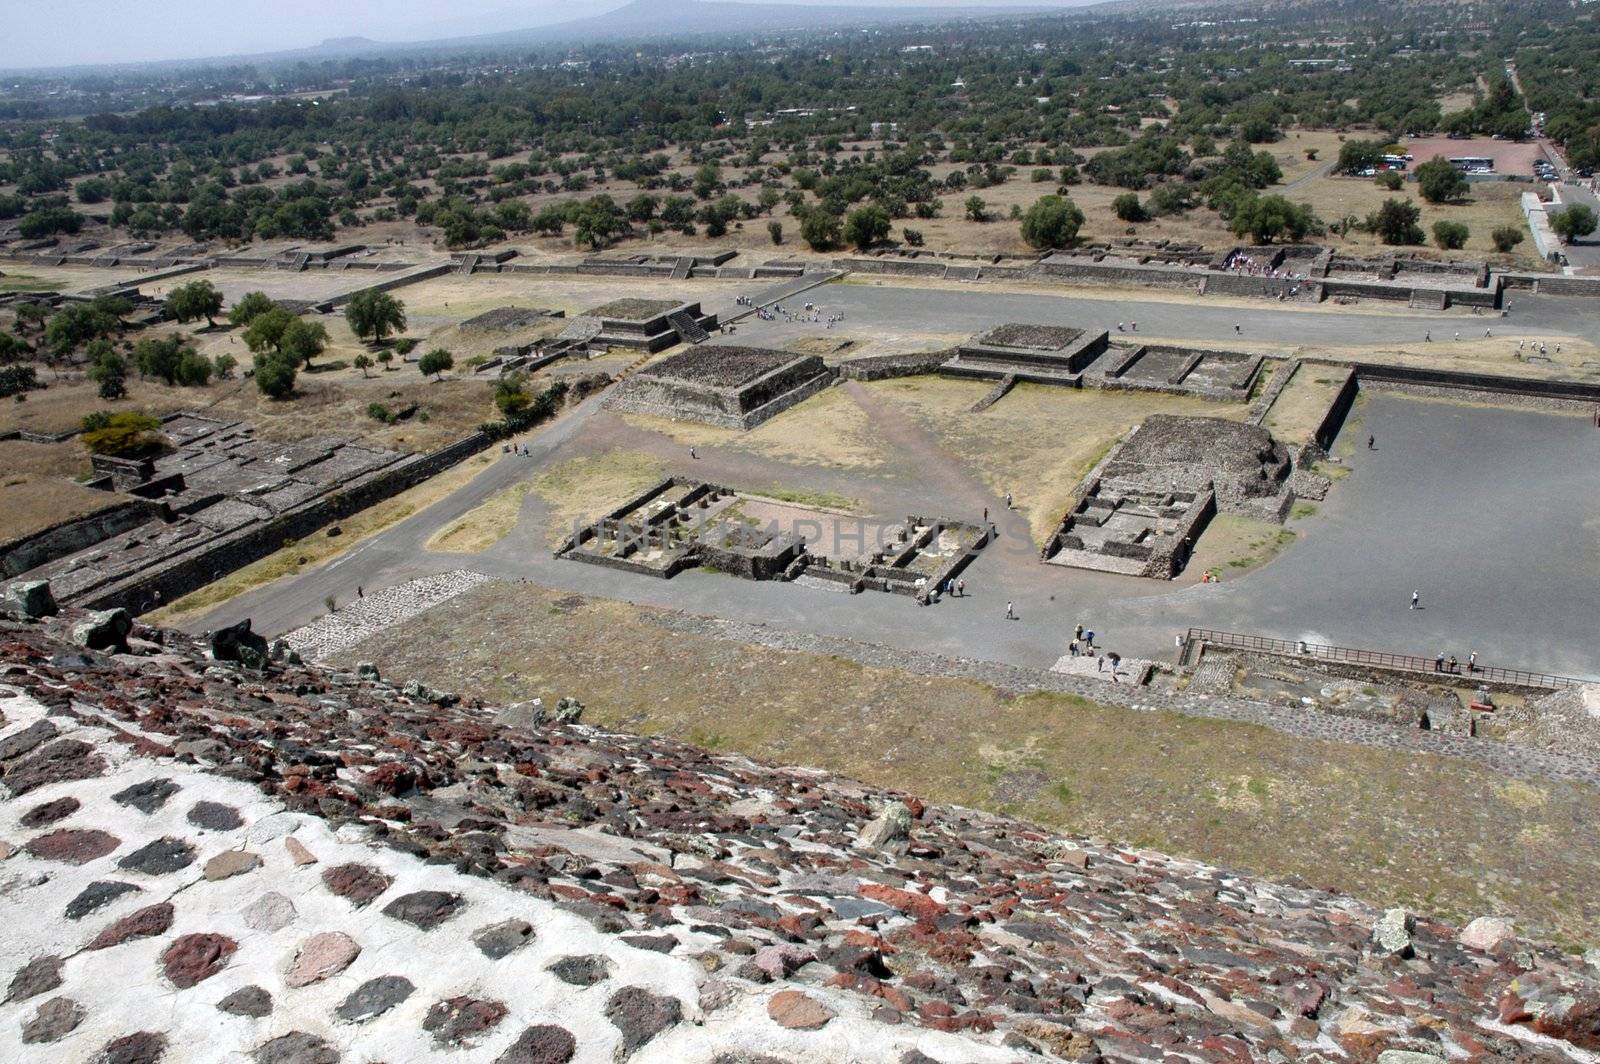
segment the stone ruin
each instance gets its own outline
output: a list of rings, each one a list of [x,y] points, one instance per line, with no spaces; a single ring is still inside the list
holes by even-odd
[[[727,345],[708,345],[673,355],[634,374],[613,390],[604,403],[608,408],[746,431],[816,394],[834,382],[834,373],[819,356]]]
[[[793,581],[808,587],[853,593],[872,589],[931,601],[946,581],[955,578],[992,537],[990,529],[955,521],[909,515],[903,523],[883,523],[679,477],[669,477],[573,535],[555,551],[559,557],[667,579],[688,568],[704,566],[748,579]]]
[[[1235,351],[1162,344],[1149,345],[1134,342],[1128,333],[1114,343],[1107,332],[1094,333],[1070,327],[1008,323],[958,346],[955,355],[937,366],[941,376],[997,381],[996,390],[973,410],[977,412],[998,400],[1016,383],[1035,383],[1077,388],[1152,391],[1225,402],[1242,402],[1248,397],[1265,364],[1265,356]]]
[[[718,327],[716,316],[704,313],[699,302],[635,298],[622,298],[590,310],[581,317],[600,323],[590,340],[596,347],[619,347],[639,350],[654,354],[681,342],[700,343],[707,339],[710,331]]]
[[[1261,427],[1221,419],[1156,414],[1148,418],[1085,480],[1076,504],[1042,550],[1042,558],[1051,564],[1167,580],[1180,574],[1213,515],[1222,512],[1282,523],[1296,498],[1289,482],[1293,464],[1287,450]]]
[[[384,678],[370,665],[334,672],[274,651],[263,668],[209,655],[203,643],[181,633],[133,626],[120,646],[91,650],[77,634],[96,627],[72,610],[44,620],[0,620],[0,916],[8,930],[0,955],[0,1043],[17,1064],[186,1064],[456,1060],[649,1064],[871,1060],[902,1064],[1022,1064],[1029,1061],[1304,1061],[1442,1064],[1446,1059],[1570,1064],[1595,1050],[1600,988],[1593,964],[1518,936],[1506,919],[1481,918],[1464,927],[1103,840],[1068,837],[1010,817],[933,804],[810,769],[784,768],[582,724],[577,705],[485,707]]]

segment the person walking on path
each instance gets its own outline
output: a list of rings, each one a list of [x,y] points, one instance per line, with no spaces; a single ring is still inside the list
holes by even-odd
[[[1367,446],[1369,450],[1375,450],[1375,435],[1369,435]]]
[[[965,592],[965,584],[964,579],[956,581],[956,593],[957,597],[966,597]]]
[[[1410,605],[1410,609],[1415,610],[1420,608],[1420,590],[1414,590],[1411,597]]]
[[[1074,633],[1074,640],[1082,640],[1084,633],[1084,628],[1081,623],[1076,625]]]
[[[1236,322],[1235,329],[1236,335],[1242,335],[1242,324]]]
[[[1008,601],[1006,605],[1006,619],[1011,620],[1016,620],[1013,603]]]
[[[1005,495],[1005,504],[1007,509],[1009,510],[1014,508],[1013,503],[1013,495],[1008,491]]]
[[[697,452],[695,447],[691,446],[690,449],[690,454],[691,460],[698,460]]]
[[[1469,655],[1468,664],[1468,670],[1469,674],[1474,674],[1476,671],[1476,652],[1472,651]]]

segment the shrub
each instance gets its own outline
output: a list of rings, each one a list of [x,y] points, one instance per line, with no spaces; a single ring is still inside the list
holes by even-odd
[[[297,368],[296,363],[275,352],[265,352],[256,355],[253,360],[254,376],[259,391],[271,399],[280,400],[289,396],[294,390]]]
[[[1126,222],[1135,223],[1147,221],[1150,216],[1136,193],[1128,192],[1118,195],[1113,202],[1113,210],[1118,219]]]
[[[1503,253],[1508,253],[1524,241],[1525,235],[1521,227],[1511,226],[1502,226],[1494,229],[1491,234],[1491,239],[1497,251]]]
[[[1384,171],[1377,174],[1375,178],[1375,184],[1388,191],[1397,192],[1403,188],[1404,182],[1401,174],[1395,171]]]
[[[367,406],[366,413],[369,418],[386,424],[394,422],[393,416],[390,410],[383,403],[374,401]]]
[[[1457,250],[1464,247],[1470,235],[1469,227],[1462,223],[1451,221],[1439,221],[1433,227],[1433,233],[1436,244],[1442,249],[1449,250]]]
[[[1069,198],[1059,195],[1041,197],[1025,214],[1021,222],[1021,235],[1030,246],[1039,249],[1064,248],[1075,240],[1084,220],[1084,213]]]
[[[83,443],[94,454],[125,457],[147,453],[158,448],[161,442],[158,432],[162,423],[156,418],[133,412],[112,413],[98,412],[83,418]]]
[[[7,366],[0,369],[0,398],[19,397],[25,392],[39,387],[36,371],[32,366]]]

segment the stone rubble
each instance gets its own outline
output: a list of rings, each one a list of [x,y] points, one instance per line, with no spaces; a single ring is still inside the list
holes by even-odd
[[[374,592],[342,605],[336,610],[285,635],[283,640],[298,653],[312,659],[327,658],[351,647],[371,636],[408,620],[489,580],[485,575],[467,570],[453,571],[420,578]]]
[[[176,633],[134,628],[126,655],[85,651],[70,638],[80,614],[39,621],[0,621],[0,983],[0,1059],[11,1061],[279,1062],[550,1061],[973,1064],[1043,1060],[1217,1064],[1244,1062],[1600,1061],[1600,972],[1493,922],[1458,930],[1423,917],[1094,839],[1067,839],[1014,819],[925,803],[811,770],[780,767],[576,724],[497,725],[497,708],[435,704],[394,683],[281,662],[259,671],[211,659],[202,644]]]

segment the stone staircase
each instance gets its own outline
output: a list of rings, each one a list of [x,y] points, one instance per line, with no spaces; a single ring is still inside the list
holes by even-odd
[[[457,270],[458,274],[469,276],[473,274],[478,267],[483,257],[477,254],[466,254]]]
[[[709,335],[687,312],[679,311],[668,315],[667,320],[682,341],[692,344],[699,344],[709,339]]]
[[[681,257],[677,261],[675,266],[670,276],[672,280],[685,280],[689,278],[694,266],[694,260],[690,257]]]
[[[1007,372],[996,384],[992,390],[970,408],[970,413],[980,413],[996,403],[1008,393],[1016,385],[1016,374]]]

